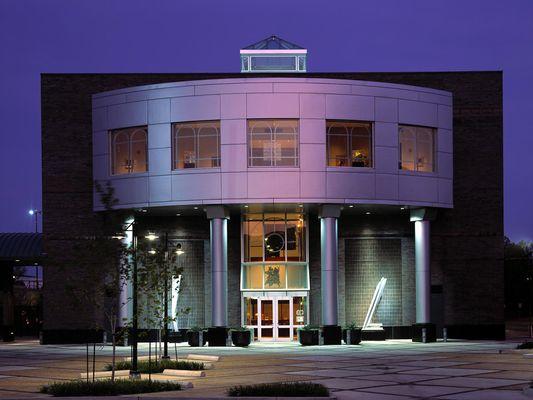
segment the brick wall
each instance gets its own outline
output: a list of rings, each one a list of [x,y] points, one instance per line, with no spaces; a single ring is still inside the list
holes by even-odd
[[[366,239],[345,239],[345,257],[346,263],[345,270],[346,292],[346,320],[350,322],[354,321],[360,326],[362,325],[371,302],[376,286],[383,276],[387,280],[381,301],[375,313],[374,322],[379,322],[387,326],[396,326],[402,324],[402,275],[401,240],[390,238],[368,238]]]

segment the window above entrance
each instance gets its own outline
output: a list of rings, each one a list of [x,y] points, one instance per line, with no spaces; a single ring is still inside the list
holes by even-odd
[[[306,250],[305,219],[303,214],[297,213],[279,213],[275,214],[245,214],[243,222],[243,241],[244,247],[243,262],[302,262],[306,260]]]
[[[268,264],[258,263],[246,263],[242,265],[241,278],[241,290],[309,290],[308,268],[307,263]]]

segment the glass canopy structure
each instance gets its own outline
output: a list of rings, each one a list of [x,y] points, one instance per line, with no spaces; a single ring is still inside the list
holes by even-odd
[[[262,72],[306,72],[307,62],[307,50],[295,44],[291,43],[273,35],[270,37],[248,46],[240,50],[241,62],[241,72],[245,73]]]

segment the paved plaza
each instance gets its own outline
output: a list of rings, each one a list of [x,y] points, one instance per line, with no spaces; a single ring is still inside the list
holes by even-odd
[[[157,394],[157,397],[193,397],[200,398],[224,396],[226,389],[232,385],[287,381],[313,381],[327,385],[338,399],[392,400],[419,399],[443,399],[452,400],[473,399],[496,400],[533,399],[522,391],[533,379],[533,358],[525,356],[533,350],[513,350],[518,342],[492,342],[454,341],[424,344],[401,340],[389,340],[385,342],[365,342],[359,346],[325,346],[302,347],[296,344],[257,343],[246,349],[234,348],[192,348],[182,345],[175,348],[171,343],[170,354],[173,358],[177,348],[178,358],[191,354],[205,354],[221,356],[214,369],[206,370],[206,377],[192,380],[195,388],[184,391]],[[19,341],[11,344],[0,343],[0,398],[24,398],[43,397],[38,391],[39,387],[50,382],[79,378],[79,373],[85,371],[85,346],[41,346],[35,341]],[[111,346],[99,346],[97,350],[97,371],[111,360]],[[119,357],[129,356],[129,348],[118,348]],[[148,355],[148,347],[144,343],[139,354]],[[156,397],[152,394],[140,397]]]

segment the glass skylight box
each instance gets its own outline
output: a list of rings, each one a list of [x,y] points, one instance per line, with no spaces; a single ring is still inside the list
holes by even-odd
[[[245,73],[262,72],[306,72],[307,62],[307,50],[297,45],[284,40],[276,36],[272,36],[240,50],[241,62],[241,72]]]

